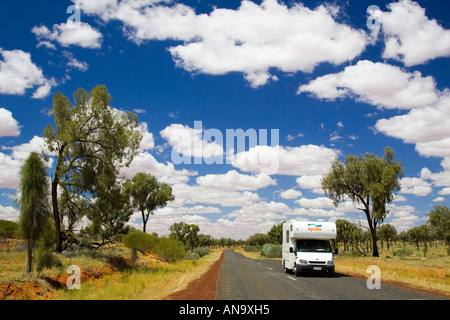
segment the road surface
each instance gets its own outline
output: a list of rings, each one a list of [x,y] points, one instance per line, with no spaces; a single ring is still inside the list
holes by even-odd
[[[386,284],[381,281],[381,289],[367,289],[367,280],[338,274],[331,278],[326,275],[316,274],[297,277],[293,274],[285,273],[280,261],[270,260],[250,259],[230,250],[225,250],[217,281],[215,299],[220,300],[354,300],[375,300],[379,299],[386,300],[424,299],[428,300],[445,299],[439,296]]]

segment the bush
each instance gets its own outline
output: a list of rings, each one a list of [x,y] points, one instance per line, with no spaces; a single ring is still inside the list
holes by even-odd
[[[194,249],[194,253],[198,254],[199,257],[202,257],[208,254],[209,254],[209,249],[207,248],[202,247],[198,247]]]
[[[0,237],[9,238],[14,238],[18,237],[18,224],[15,222],[10,221],[6,220],[0,220]]]
[[[264,244],[262,248],[260,253],[261,255],[269,258],[281,258],[282,254],[282,245],[266,244]]]
[[[188,252],[184,257],[185,260],[196,260],[200,258],[199,254],[195,252]]]
[[[183,258],[186,254],[184,246],[180,241],[174,238],[170,237],[161,237],[158,241],[154,247],[152,251],[165,261],[168,262],[174,262]]]
[[[244,251],[249,252],[258,252],[258,251],[257,247],[253,246],[247,246],[249,245],[245,246],[244,247]]]
[[[135,231],[122,236],[122,241],[124,245],[130,248],[135,249],[141,252],[151,252],[158,240],[156,235],[151,235],[147,233],[140,231]]]
[[[399,256],[401,258],[408,257],[406,256],[411,256],[413,253],[413,249],[407,248],[402,248],[398,249],[393,252],[394,256]]]

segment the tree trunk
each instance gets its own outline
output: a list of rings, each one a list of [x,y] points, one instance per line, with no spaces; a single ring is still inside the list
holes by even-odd
[[[52,198],[52,206],[56,232],[56,252],[62,252],[62,246],[61,227],[60,216],[59,212],[57,194],[57,189],[59,182],[56,178],[52,181],[52,188],[51,192]]]
[[[27,273],[31,273],[32,269],[32,260],[33,244],[34,244],[32,239],[30,235],[30,240],[29,238],[27,242],[28,246],[27,249],[27,254],[26,271]]]
[[[143,222],[143,231],[145,234],[146,230],[146,227],[148,219],[148,215],[146,218],[145,214],[144,209],[142,212],[141,210]]]
[[[374,227],[371,225],[370,227],[372,243],[372,256],[375,257],[379,257],[379,255],[377,243],[376,230],[372,228]]]

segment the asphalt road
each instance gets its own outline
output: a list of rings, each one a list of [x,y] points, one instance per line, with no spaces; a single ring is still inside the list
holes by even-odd
[[[445,298],[439,296],[386,284],[381,281],[381,289],[367,289],[367,280],[343,275],[336,273],[334,277],[320,274],[311,274],[297,277],[293,274],[285,273],[280,261],[268,260],[256,260],[247,258],[230,250],[226,249],[217,280],[215,300],[367,300],[396,300],[419,299],[432,300]]]

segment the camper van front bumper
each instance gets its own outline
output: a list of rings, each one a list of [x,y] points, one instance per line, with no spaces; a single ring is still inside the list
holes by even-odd
[[[334,273],[335,271],[335,266],[333,265],[326,265],[306,264],[297,264],[296,267],[298,272],[319,272]]]

